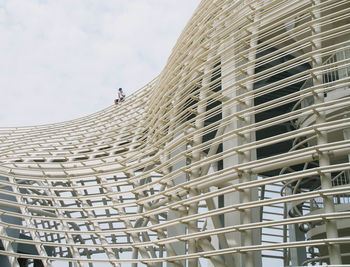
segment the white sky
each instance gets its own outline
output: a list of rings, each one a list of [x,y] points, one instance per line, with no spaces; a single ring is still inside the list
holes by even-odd
[[[113,100],[116,96],[116,88],[123,87],[124,91],[128,94],[140,88],[159,74],[163,68],[178,37],[201,0],[0,0],[0,127],[9,126],[24,126],[58,122],[74,119],[93,113],[113,104]]]

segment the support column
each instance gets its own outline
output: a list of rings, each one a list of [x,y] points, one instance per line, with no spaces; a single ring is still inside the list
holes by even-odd
[[[256,47],[258,42],[257,31],[258,33],[258,25],[253,23],[249,30],[251,37],[249,44],[246,62],[247,66],[245,70],[238,66],[234,57],[241,51],[235,51],[235,48],[221,47],[226,50],[222,55],[222,87],[224,99],[232,99],[244,93],[252,91],[254,86],[254,79],[249,79],[255,72]],[[226,235],[230,246],[248,246],[261,243],[261,230],[250,230],[248,231],[231,233]],[[225,214],[224,222],[226,226],[232,225],[247,224],[259,221],[259,209],[247,209],[239,212],[233,212]],[[224,196],[224,206],[233,204],[250,202],[258,199],[258,189],[247,189],[241,192],[233,192]],[[243,254],[235,254],[235,261],[238,266],[254,267],[261,266],[261,256],[260,252],[250,252]],[[224,158],[224,169],[238,164],[250,162],[256,159],[256,150],[236,154],[232,156]],[[223,151],[228,150],[235,147],[255,141],[255,132],[239,135],[234,135],[228,140],[223,142]],[[242,99],[233,103],[228,106],[223,103],[223,119],[245,109],[252,107],[254,104],[253,99],[247,100]],[[233,119],[231,123],[226,126],[225,134],[245,126],[250,125],[255,123],[254,115]],[[241,174],[238,180],[234,180],[229,183],[233,184],[242,183],[257,179],[257,177],[248,171]],[[235,83],[243,78],[246,79],[246,83],[234,87]],[[254,22],[258,20],[257,14],[254,14]],[[231,39],[229,45],[235,44]]]
[[[17,259],[11,256],[0,255],[0,266],[5,267],[15,266],[19,266]],[[4,236],[15,238],[19,238],[20,232],[18,229],[13,229],[2,226],[0,226],[0,234]],[[0,199],[1,199],[17,203],[16,197],[11,194],[10,192],[13,192],[13,187],[9,186],[2,185],[2,190],[9,191],[9,194],[0,193]],[[0,217],[2,222],[18,225],[22,225],[22,218],[8,215],[1,214]],[[18,243],[12,242],[5,240],[1,240],[2,245],[4,250],[11,252],[17,252]],[[17,209],[12,208],[3,206],[0,206],[0,210],[12,212],[18,212]],[[0,181],[3,181],[9,182],[10,180],[6,177],[0,176]]]
[[[294,248],[290,248],[290,257],[291,265],[294,266],[302,266],[302,264],[306,259],[307,261],[306,251],[305,247],[292,247]],[[299,230],[298,224],[291,224],[289,225],[288,226],[289,238],[290,242],[304,241],[305,239],[305,234]],[[295,205],[292,201],[291,203],[287,203],[287,211],[291,210],[294,204]],[[293,193],[291,189],[290,188],[286,188],[286,194],[288,195],[292,195]]]
[[[329,244],[328,249],[330,264],[335,265],[340,265],[342,262],[341,257],[340,248],[339,244]],[[332,239],[338,238],[338,234],[336,222],[332,220],[325,221],[326,229],[326,234],[327,238]],[[324,210],[325,213],[331,213],[335,212],[335,209],[333,200],[333,196],[323,196]],[[329,173],[320,173],[321,185],[321,189],[331,189],[332,185],[331,174]],[[322,145],[328,143],[327,132],[325,131],[317,131],[317,145]],[[319,158],[319,166],[322,167],[330,166],[330,161],[329,156],[323,153],[319,152],[318,154]],[[315,20],[321,18],[321,12],[318,7],[321,3],[321,0],[312,1],[314,9],[312,18]],[[312,47],[314,51],[319,51],[322,47],[322,42],[320,38],[316,37],[312,39]],[[317,104],[321,104],[325,102],[324,92],[320,92],[314,95],[314,102],[317,106]],[[318,124],[326,122],[326,113],[323,111],[319,112],[316,112],[316,124]],[[313,64],[313,69],[322,65],[322,56],[319,52],[315,54]],[[322,78],[322,74],[317,74],[319,75],[313,76],[313,81],[314,87],[323,84]],[[315,35],[322,33],[321,25],[314,21],[312,34]]]
[[[344,140],[350,140],[350,128],[347,128],[343,130]],[[348,154],[348,160],[350,163],[350,154]]]
[[[168,237],[182,235],[186,235],[186,226],[183,224],[176,224],[178,225],[168,227],[167,229]],[[176,242],[171,244],[177,256],[178,255],[186,255],[186,246],[185,242]],[[168,213],[168,220],[173,220],[185,215],[183,211],[177,210],[170,210]],[[173,178],[173,182],[170,187],[186,182],[187,179],[185,174],[180,174]],[[184,144],[169,153],[170,158],[174,157],[180,153],[186,150],[186,145]],[[186,166],[186,158],[179,160],[176,164],[171,166],[171,170],[174,171],[183,167]],[[175,266],[175,264],[168,262],[167,265],[169,267]],[[184,267],[186,262],[181,262]],[[167,173],[164,170],[163,173]]]
[[[198,130],[202,129],[204,125],[204,117],[200,115],[205,114],[206,108],[206,103],[200,102],[197,107],[197,116],[195,122],[195,129]],[[206,86],[208,83],[208,74],[210,70],[210,66],[206,66],[202,83],[203,87],[199,89],[199,101],[203,101],[207,96],[208,87]],[[198,224],[197,220],[194,220],[188,223],[188,233],[193,233],[198,232]],[[197,247],[196,240],[188,240],[188,252],[189,254],[197,252]],[[199,146],[202,142],[203,133],[201,132],[194,135],[193,140],[193,147]],[[200,160],[201,156],[201,149],[195,149],[192,153],[192,157],[191,159],[192,163]],[[190,179],[198,178],[201,174],[201,168],[196,166],[190,174]],[[198,202],[189,205],[189,210],[188,215],[193,215],[198,213]],[[188,261],[188,265],[192,267],[198,267],[198,259],[192,259]],[[189,193],[189,197],[194,197],[198,195],[198,190],[190,189]]]
[[[211,60],[215,53],[213,50],[207,57],[207,63],[204,69],[204,74],[202,78],[202,85],[199,94],[199,102],[197,108],[197,116],[195,122],[195,129],[197,132],[193,137],[193,148],[201,144],[202,145],[204,132],[200,130],[205,126],[204,124],[208,98],[211,79],[213,68]],[[209,241],[207,238],[196,241],[194,240],[189,241],[188,246],[188,253],[192,253],[197,252],[197,248],[200,248],[205,251],[211,250],[215,250],[215,246],[213,245],[213,240]],[[221,257],[216,256],[210,257],[209,260],[208,266],[224,266],[229,265],[234,267],[234,263],[230,256],[231,255],[224,255],[225,263]],[[209,165],[207,166],[201,166],[193,169],[190,174],[190,179],[195,179],[201,176],[206,175],[209,169]],[[202,149],[193,149],[191,160],[193,164],[201,159],[201,155]],[[198,232],[198,224],[197,220],[189,222],[188,229],[189,233],[193,233]],[[214,243],[222,245],[220,247],[216,246],[218,249],[227,248],[227,242],[224,241],[221,234],[219,237]],[[198,213],[198,202],[190,205],[188,214],[193,215]],[[197,190],[192,189],[188,192],[190,197],[195,197],[201,193]],[[188,265],[193,267],[198,266],[198,259],[188,260]],[[212,228],[217,228],[221,228],[221,223],[219,227],[215,216],[212,216],[211,219],[213,223]],[[214,208],[215,205],[213,200],[206,200],[209,210]],[[216,154],[218,145],[212,145],[210,148],[207,156],[210,156],[213,147]],[[218,129],[217,134],[220,132]]]

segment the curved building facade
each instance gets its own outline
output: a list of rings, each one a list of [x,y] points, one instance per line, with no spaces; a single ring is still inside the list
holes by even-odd
[[[0,266],[214,266],[265,266],[350,265],[350,87],[350,1],[341,0],[203,0],[180,36],[163,70],[159,76],[118,106],[112,106],[80,119],[49,125],[0,129]]]

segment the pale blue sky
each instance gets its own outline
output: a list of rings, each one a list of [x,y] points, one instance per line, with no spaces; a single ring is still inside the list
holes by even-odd
[[[128,94],[140,88],[158,75],[163,68],[178,37],[201,0],[53,0],[0,0],[0,126],[23,126],[57,122],[78,118],[92,113],[111,105],[116,94],[115,88],[123,87]]]

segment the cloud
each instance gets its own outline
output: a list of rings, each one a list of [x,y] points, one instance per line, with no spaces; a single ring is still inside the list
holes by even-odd
[[[10,1],[0,1],[0,93],[0,126],[18,126],[57,122],[77,118],[100,110],[112,104],[118,87],[123,87],[128,94],[140,88],[159,74],[164,66],[173,46],[200,0],[149,0],[117,1],[103,0],[96,1],[78,0],[25,0],[12,0]]]

